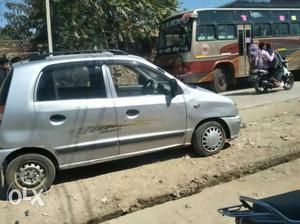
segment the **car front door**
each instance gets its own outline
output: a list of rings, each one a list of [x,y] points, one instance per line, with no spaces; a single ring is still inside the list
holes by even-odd
[[[170,93],[171,89],[169,81],[171,80],[165,76],[158,70],[140,63],[132,62],[121,62],[117,61],[107,64],[107,71],[111,76],[111,85],[114,90],[114,99],[117,115],[119,143],[119,154],[128,154],[148,150],[159,150],[168,147],[183,145],[185,140],[186,124],[186,111],[185,102],[182,92],[172,98]]]
[[[107,80],[104,76],[102,70],[102,65],[91,61],[89,62],[81,62],[61,64],[47,67],[41,73],[36,90],[35,108],[39,133],[42,139],[45,139],[45,145],[56,153],[62,159],[61,163],[65,165],[75,164],[99,159],[105,157],[114,156],[118,154],[117,124],[114,104],[107,86]]]

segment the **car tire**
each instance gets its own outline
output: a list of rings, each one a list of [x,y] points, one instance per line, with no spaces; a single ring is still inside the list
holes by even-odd
[[[228,86],[228,79],[227,75],[223,69],[219,68],[215,69],[213,79],[213,80],[211,84],[212,86],[212,90],[217,93],[221,92],[225,92],[227,90]]]
[[[55,167],[51,160],[44,156],[39,154],[26,154],[19,156],[12,160],[7,166],[5,170],[6,181],[9,188],[9,190],[17,190],[21,192],[25,189],[28,196],[33,195],[34,191],[38,192],[43,189],[44,190],[48,190],[54,181],[56,173]]]
[[[196,153],[201,156],[210,156],[215,154],[222,150],[225,144],[226,136],[223,126],[220,123],[213,121],[209,122],[208,122],[201,125],[195,130],[192,141],[192,145]]]

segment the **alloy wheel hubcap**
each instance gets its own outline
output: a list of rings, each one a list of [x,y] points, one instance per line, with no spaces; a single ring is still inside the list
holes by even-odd
[[[214,126],[213,127],[209,127],[204,133],[202,137],[202,145],[205,150],[211,152],[216,151],[221,145],[223,141],[223,137],[222,132],[219,127]]]
[[[36,187],[41,184],[45,176],[45,172],[44,168],[40,165],[36,163],[27,163],[25,164],[19,168],[16,174],[16,178],[18,183],[19,184],[23,187],[31,188]]]

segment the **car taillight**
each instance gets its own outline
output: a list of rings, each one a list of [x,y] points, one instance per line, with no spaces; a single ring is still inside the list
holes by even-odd
[[[2,121],[2,120],[5,107],[6,106],[0,105],[0,125]]]

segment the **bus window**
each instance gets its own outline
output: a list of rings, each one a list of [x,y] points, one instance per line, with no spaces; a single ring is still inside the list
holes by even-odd
[[[175,34],[176,33],[172,34],[167,34],[165,35],[166,41],[166,47],[177,46],[178,46],[179,42],[180,42],[180,38],[179,34]]]
[[[300,35],[300,23],[294,23],[290,24],[290,33],[293,34]]]
[[[214,16],[212,11],[200,11],[198,15],[198,23],[212,23],[210,22],[214,21]]]
[[[288,18],[287,12],[285,11],[272,11],[271,13],[271,17],[273,21],[277,22],[281,21],[279,22],[283,22],[287,20]]]
[[[269,24],[262,24],[262,36],[268,36],[272,35],[271,29],[271,25]]]
[[[217,35],[219,40],[234,39],[236,36],[236,32],[235,25],[219,25],[217,26],[217,30],[218,34]]]
[[[284,36],[289,34],[288,24],[284,23],[274,23],[273,26],[273,35],[276,36]]]
[[[215,16],[215,20],[218,22],[227,22],[232,23],[234,21],[233,12],[231,11],[216,11]]]
[[[253,36],[256,37],[261,37],[268,36],[272,35],[271,28],[271,24],[253,24],[252,28]]]
[[[215,26],[213,25],[201,25],[197,27],[197,41],[214,40],[216,35],[215,34]]]
[[[270,15],[269,11],[251,11],[251,17],[252,21],[269,21],[270,19]]]
[[[289,17],[290,21],[295,22],[300,21],[300,12],[298,11],[290,11],[289,13]]]
[[[243,22],[250,22],[250,15],[249,11],[236,11],[235,15],[235,19],[238,23]]]

